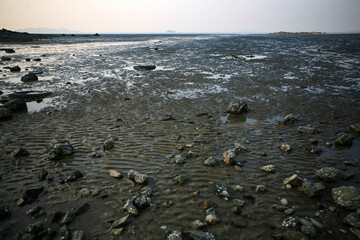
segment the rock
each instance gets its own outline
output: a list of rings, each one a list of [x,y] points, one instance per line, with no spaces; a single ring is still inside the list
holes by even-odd
[[[236,172],[242,172],[243,171],[241,167],[236,165],[237,166],[234,166]]]
[[[121,173],[120,173],[115,170],[109,170],[110,177],[111,176],[115,178],[122,178],[123,177]]]
[[[42,231],[43,231],[44,227],[43,223],[41,222],[37,222],[39,223],[30,224],[27,229],[27,231],[28,233],[36,235]]]
[[[156,66],[154,65],[140,65],[132,67],[136,70],[146,70],[150,71],[151,70],[155,70],[156,68]]]
[[[232,202],[235,206],[242,207],[244,206],[245,202],[244,200],[238,199],[233,199]]]
[[[209,166],[214,166],[218,164],[219,163],[217,159],[216,158],[211,156],[212,157],[207,158],[204,162],[204,165]]]
[[[88,203],[84,203],[81,207],[78,208],[74,214],[76,215],[74,216],[79,216],[84,213],[90,209],[90,205]]]
[[[233,214],[240,215],[242,212],[242,208],[238,206],[233,206],[232,208],[231,206],[231,211]]]
[[[7,206],[1,206],[0,209],[0,220],[6,219],[11,217],[11,213],[9,207]]]
[[[7,109],[3,107],[1,107],[0,110],[0,120],[7,120],[12,118],[12,114],[11,111],[10,111]]]
[[[333,167],[325,167],[318,170],[317,170],[315,174],[317,178],[318,178],[325,181],[335,181],[338,176],[338,170]]]
[[[15,149],[11,152],[11,155],[14,157],[16,157],[29,156],[30,154],[27,150],[19,147]]]
[[[292,217],[287,217],[289,218],[284,219],[281,225],[284,228],[295,228],[297,226],[297,222],[296,218]]]
[[[289,208],[285,210],[284,209],[284,213],[288,215],[289,215],[293,214],[294,210],[293,208]]]
[[[32,60],[38,62],[42,60],[40,58],[36,58]]]
[[[182,233],[175,230],[176,231],[171,232],[171,233],[167,238],[167,240],[183,240],[182,235]]]
[[[133,203],[131,199],[128,199],[125,204],[123,208],[124,209],[126,209],[127,210],[129,214],[136,215],[137,215],[139,214],[138,210]]]
[[[359,240],[360,238],[360,229],[354,228],[350,228],[350,230]]]
[[[299,221],[302,225],[301,226],[301,232],[310,237],[311,238],[315,238],[317,234],[315,226],[310,222],[305,219],[301,218],[300,217]]]
[[[77,180],[83,177],[83,174],[78,170],[73,170],[70,174],[67,179],[67,182],[72,182]]]
[[[151,187],[150,186],[146,186],[141,189],[141,194],[147,196],[151,196],[152,191],[153,191]]]
[[[298,176],[299,175],[294,174],[293,175],[287,178],[283,181],[283,185],[288,185],[288,184],[292,186],[290,187],[300,187],[303,183],[302,179]]]
[[[173,157],[175,163],[180,164],[184,164],[185,163],[185,159],[179,154],[177,155],[175,155],[174,158]]]
[[[226,165],[230,165],[233,164],[236,157],[236,155],[234,151],[235,150],[227,150],[229,151],[225,151],[223,154],[223,160]]]
[[[201,220],[196,220],[191,223],[191,224],[194,229],[197,229],[203,227],[207,225],[206,222],[202,222]]]
[[[206,216],[205,220],[207,224],[214,225],[220,222],[221,220],[221,219],[218,215],[214,214],[210,214]]]
[[[347,134],[344,134],[342,135],[335,140],[335,144],[337,145],[344,146],[350,146],[352,145],[353,137],[352,137]]]
[[[151,203],[151,199],[148,197],[144,195],[143,195],[139,197],[137,196],[134,201],[134,205],[138,208],[142,209],[148,207]]]
[[[194,151],[190,151],[186,154],[186,158],[194,158],[199,157],[199,153],[193,152]]]
[[[32,60],[29,58],[25,58],[25,62],[26,61],[28,62]]]
[[[341,187],[333,188],[332,191],[332,196],[335,203],[339,205],[348,209],[354,210],[360,208],[360,189],[352,186],[343,186]]]
[[[240,217],[232,220],[232,224],[236,227],[241,228],[246,228],[248,225],[248,223],[246,219],[242,217]]]
[[[67,211],[65,215],[62,220],[61,219],[60,225],[68,225],[75,220],[76,216],[74,212],[72,210],[68,210],[70,211]]]
[[[289,114],[285,116],[283,122],[284,125],[293,124],[294,124],[297,119],[296,118],[293,114]]]
[[[122,218],[117,220],[112,223],[112,228],[119,228],[125,226],[134,220],[134,219],[133,215],[129,214],[127,215]]]
[[[314,183],[309,180],[308,181],[305,177],[303,180],[303,185],[302,183],[301,189],[307,196],[312,197],[319,196],[325,188],[325,186],[321,183]]]
[[[287,231],[283,234],[285,239],[288,240],[308,240],[309,238],[301,232],[293,230],[289,230]]]
[[[8,53],[15,53],[15,50],[13,49],[5,49],[5,52]]]
[[[306,126],[299,126],[297,129],[297,131],[301,133],[314,134],[319,133],[317,132],[319,131],[314,128]]]
[[[59,142],[53,145],[52,150],[50,153],[49,158],[51,160],[59,160],[63,158],[65,156],[71,155],[74,153],[74,149],[70,144],[68,141],[61,141],[63,142]]]
[[[348,225],[352,227],[358,227],[359,229],[360,223],[360,216],[357,212],[353,212],[349,214],[343,219],[343,223]]]
[[[8,110],[14,112],[27,111],[27,106],[25,101],[20,99],[13,99],[4,104],[4,107]]]
[[[225,200],[229,200],[230,196],[230,195],[228,191],[226,185],[215,184],[214,186],[215,186],[217,194]]]
[[[42,207],[36,206],[32,208],[27,211],[26,214],[32,217],[39,213],[42,209]]]
[[[312,154],[321,154],[322,150],[317,146],[313,144],[308,144],[306,147],[307,151]]]
[[[360,132],[360,124],[354,124],[350,126],[351,129],[356,132]]]
[[[21,68],[19,66],[15,66],[10,68],[10,72],[20,72],[21,70]]]
[[[38,178],[41,180],[45,180],[48,174],[48,171],[45,169],[40,169],[37,173]]]
[[[79,195],[82,197],[87,197],[91,194],[90,193],[89,189],[85,188],[83,188],[79,191]]]
[[[234,114],[240,114],[248,112],[248,107],[247,103],[242,101],[237,101],[239,102],[232,102],[229,104],[228,109],[227,109],[229,113]]]
[[[275,171],[275,166],[273,165],[268,165],[260,167],[260,171],[261,170],[267,173],[274,173]]]
[[[21,78],[22,83],[23,82],[29,82],[38,81],[38,77],[37,76],[35,73],[29,73],[25,75]]]
[[[94,158],[98,158],[102,157],[102,154],[99,152],[92,152],[90,155],[90,157]]]
[[[229,55],[225,57],[225,58],[229,60],[238,59],[238,57],[234,55]]]
[[[103,146],[104,150],[109,150],[113,148],[114,146],[114,139],[108,139],[104,141]]]
[[[211,234],[210,233],[197,230],[193,230],[186,233],[190,236],[190,238],[193,240],[216,240],[214,236]]]
[[[255,192],[265,192],[266,188],[264,185],[257,185],[255,189]]]
[[[71,240],[71,233],[67,226],[65,225],[64,225],[60,227],[59,236],[60,238],[58,239],[65,240]]]
[[[247,150],[247,148],[239,143],[234,143],[235,148],[239,151],[244,152],[248,151]]]
[[[288,206],[289,204],[287,199],[283,198],[281,200],[281,204],[284,206]]]
[[[181,145],[180,145],[175,148],[179,151],[184,151],[185,149],[185,147]]]
[[[284,152],[290,152],[292,149],[290,145],[286,143],[284,143],[280,146],[280,150]]]
[[[323,225],[315,219],[314,218],[310,218],[310,222],[316,227],[320,229],[324,228],[323,227]]]
[[[36,199],[41,192],[43,191],[44,187],[42,186],[38,186],[34,187],[29,187],[25,188],[24,194],[23,195],[23,199],[26,201],[24,202],[28,202]]]
[[[214,207],[213,207],[206,209],[206,214],[208,215],[212,214],[216,214],[216,211]]]
[[[112,232],[115,236],[119,236],[120,235],[124,232],[124,228],[116,228],[112,230]]]
[[[77,231],[75,231],[72,235],[72,239],[70,240],[84,240],[85,238],[83,231],[79,230]]]
[[[244,187],[239,185],[236,185],[232,187],[233,191],[244,192]]]
[[[11,61],[11,57],[6,56],[2,56],[1,60],[4,61]]]
[[[189,180],[188,176],[184,175],[179,175],[175,177],[175,180],[178,184],[182,185],[188,182]]]
[[[132,169],[128,172],[128,177],[136,183],[139,184],[143,184],[147,182],[148,176],[146,174],[142,174]]]

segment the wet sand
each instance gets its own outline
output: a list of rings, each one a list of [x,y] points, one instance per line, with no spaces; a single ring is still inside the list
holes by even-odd
[[[316,91],[327,82],[336,81],[336,75],[326,79],[326,70],[300,83],[287,78],[279,82],[279,69],[292,68],[277,59],[262,59],[245,61],[224,59],[231,52],[240,52],[235,49],[215,49],[221,42],[214,41],[208,49],[200,49],[209,39],[188,41],[172,44],[171,39],[164,39],[160,46],[164,51],[155,51],[141,45],[110,55],[108,51],[112,46],[99,46],[93,54],[84,59],[83,68],[80,55],[90,50],[74,52],[77,58],[71,61],[71,55],[62,63],[51,60],[54,56],[46,50],[41,67],[46,68],[43,78],[60,71],[64,77],[41,81],[35,85],[53,91],[54,105],[31,114],[18,113],[10,120],[0,122],[1,141],[0,146],[1,165],[0,197],[1,205],[9,206],[12,217],[1,221],[1,235],[3,239],[13,239],[18,232],[34,222],[42,222],[59,233],[59,223],[51,223],[51,213],[58,211],[65,213],[72,208],[78,208],[85,203],[89,203],[90,209],[76,218],[68,227],[73,231],[82,230],[88,239],[165,239],[174,230],[185,232],[192,229],[192,222],[198,219],[203,221],[207,215],[203,206],[203,201],[213,201],[221,220],[218,224],[205,226],[203,230],[212,234],[218,239],[266,239],[277,233],[286,232],[279,226],[288,215],[274,209],[273,204],[280,204],[281,198],[286,198],[294,210],[292,216],[316,218],[324,227],[318,230],[315,239],[356,239],[347,226],[342,224],[342,219],[351,212],[335,204],[331,196],[331,189],[338,186],[359,186],[359,163],[360,149],[359,134],[350,129],[350,125],[360,122],[358,89],[347,89],[346,94],[334,95],[328,91]],[[139,194],[143,185],[136,184],[126,176],[130,169],[149,175],[148,186],[152,186],[151,206],[142,210],[117,238],[112,232],[110,222],[128,214],[123,208],[126,201],[133,196]],[[323,182],[326,188],[319,197],[310,198],[300,191],[283,187],[284,179],[296,173],[301,177],[320,182],[315,176],[315,171],[323,167],[334,167],[354,176],[346,180],[339,178],[334,182]],[[47,161],[52,144],[66,139],[75,148],[75,153],[60,160]],[[241,173],[232,166],[226,166],[222,160],[223,151],[234,148],[234,142],[239,142],[249,150],[241,153],[235,158],[243,164]],[[22,197],[24,189],[30,186],[42,186],[46,189],[41,192],[34,202],[18,208],[17,200]],[[246,100],[250,112],[240,115],[226,114],[228,103],[241,99]],[[151,71],[138,71],[123,69],[139,63],[153,63],[159,66],[165,66],[165,70]],[[339,147],[334,144],[335,140],[341,133],[348,133],[355,137],[351,147]],[[198,153],[197,157],[187,158],[181,165],[166,157],[170,154],[181,154],[184,158],[189,150]],[[273,124],[290,113],[296,114],[298,121],[294,124],[277,126]],[[309,139],[319,139],[318,147],[324,152],[320,154],[310,154],[306,149]],[[47,215],[33,219],[24,213],[35,206],[41,206]],[[217,195],[214,184],[226,185],[230,194],[229,202]],[[315,135],[297,132],[297,127],[309,124],[322,132]],[[85,176],[74,182],[64,182],[73,169],[78,169]],[[240,215],[234,214],[231,209],[234,205],[233,199],[243,199],[245,203]],[[37,172],[44,167],[53,177],[52,181],[38,181]],[[9,154],[17,147],[21,147],[30,152],[30,156],[15,158]],[[116,139],[113,149],[102,151],[101,146],[105,140],[110,138]],[[11,79],[19,76],[12,75],[2,83],[10,89],[24,89],[23,85],[11,85]],[[203,161],[211,156],[218,158],[219,164],[212,167],[205,166]],[[276,169],[275,174],[264,173],[258,168],[272,163]],[[188,175],[189,181],[182,186],[173,179],[180,174]],[[94,71],[83,73],[96,80],[82,81],[79,72],[93,67]],[[284,142],[289,143],[293,149],[290,153],[283,153],[278,147]],[[120,180],[109,176],[109,170],[115,170],[125,175]],[[246,227],[240,228],[233,225],[239,218],[247,220]],[[102,152],[102,158],[93,158],[88,155],[95,151]],[[254,75],[243,76],[238,73],[244,69],[252,71]],[[265,192],[255,192],[256,185],[266,185]],[[106,71],[110,71],[110,76],[96,77]],[[235,189],[238,184],[244,187],[244,192]],[[176,150],[179,145],[185,147],[183,151]],[[331,147],[324,146],[327,141],[332,143]],[[43,44],[36,54],[41,54]],[[254,41],[266,41],[255,37]],[[160,229],[166,224],[167,230]],[[285,85],[289,90],[283,91]]]

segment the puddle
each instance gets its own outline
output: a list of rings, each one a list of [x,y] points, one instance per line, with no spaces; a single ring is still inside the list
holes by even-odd
[[[33,113],[38,112],[45,108],[49,107],[53,107],[56,106],[52,103],[54,99],[55,98],[46,98],[41,101],[33,101],[25,103],[27,104],[28,113]]]
[[[280,121],[284,121],[284,118],[280,116],[272,116],[274,117],[266,118],[264,122],[267,124],[274,124],[276,122]]]
[[[165,71],[170,70],[174,70],[174,68],[166,68],[163,66],[156,66],[156,69],[152,70],[144,70],[142,71],[136,70],[132,67],[134,66],[128,66],[130,67],[125,67],[122,69],[128,70],[142,72],[146,72],[159,71],[163,70]]]

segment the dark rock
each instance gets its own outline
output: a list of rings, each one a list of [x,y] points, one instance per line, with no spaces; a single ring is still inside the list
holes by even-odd
[[[143,196],[137,197],[136,198],[134,201],[134,205],[138,208],[142,209],[148,207],[151,203],[151,199],[148,197],[144,195]]]
[[[5,56],[4,56],[0,59],[3,61],[11,61],[11,57]]]
[[[53,213],[51,217],[51,222],[53,223],[58,222],[63,218],[65,214],[64,213],[60,211],[57,211]]]
[[[83,174],[78,170],[73,170],[70,174],[67,179],[67,182],[70,182],[78,180],[78,179],[83,177]]]
[[[190,151],[186,154],[186,158],[195,158],[199,156],[199,153],[193,152],[194,151]]]
[[[48,174],[48,171],[45,169],[40,169],[37,173],[38,178],[41,180],[45,180]]]
[[[5,49],[5,52],[8,53],[15,53],[15,50],[13,49]]]
[[[10,72],[20,72],[21,70],[21,68],[19,66],[15,66],[10,68]]]
[[[229,113],[234,114],[240,114],[248,112],[248,108],[247,103],[242,101],[237,101],[239,102],[231,102],[228,107],[228,109],[227,109]]]
[[[27,82],[38,81],[38,78],[36,74],[34,73],[29,73],[25,75],[21,78],[22,83],[23,82]]]
[[[75,213],[75,216],[78,216],[84,213],[90,209],[90,205],[88,203],[84,203],[81,207],[79,207]]]
[[[344,146],[350,146],[352,145],[353,137],[351,137],[351,136],[347,134],[344,134],[342,135],[335,140],[335,144],[337,145]]]
[[[343,186],[341,187],[333,188],[332,191],[332,196],[335,203],[339,205],[348,209],[354,210],[360,208],[360,189],[352,186]]]
[[[137,70],[152,70],[156,69],[156,66],[154,65],[137,65],[139,66],[134,66],[134,69]]]
[[[197,230],[193,230],[186,233],[187,234],[188,234],[190,238],[190,239],[195,240],[215,240],[215,237],[211,234],[210,233]]]
[[[54,145],[51,152],[50,151],[49,159],[52,160],[59,160],[63,158],[65,156],[70,155],[74,153],[74,149],[70,144],[68,141],[62,141],[64,142],[59,142],[55,144]]]
[[[309,238],[301,232],[293,230],[289,230],[287,231],[283,234],[285,239],[288,240],[308,240]]]
[[[301,133],[314,134],[319,133],[317,132],[319,131],[314,128],[306,126],[299,126],[297,129],[297,131]]]
[[[0,207],[0,220],[6,219],[11,217],[11,213],[9,207],[7,206],[4,206]]]
[[[207,158],[204,162],[204,164],[207,166],[213,166],[218,164],[219,163],[217,159],[214,157],[211,157]]]
[[[145,174],[140,173],[132,169],[128,172],[128,177],[136,183],[139,184],[143,184],[147,182],[147,180],[148,176]]]
[[[294,124],[296,120],[296,118],[293,114],[289,114],[285,116],[283,122],[284,125],[290,124]]]
[[[280,146],[280,150],[284,152],[289,152],[293,149],[292,148],[289,144],[285,143],[284,143]]]
[[[59,235],[61,240],[71,240],[71,233],[67,226],[68,225],[62,225],[60,228],[60,230]]]
[[[315,226],[310,222],[305,219],[301,218],[300,217],[299,221],[301,224],[301,232],[310,237],[311,238],[315,238],[317,236],[317,232]]]
[[[42,60],[40,58],[36,58],[34,59],[33,60],[33,61],[37,61],[38,62]]]
[[[227,189],[226,185],[217,184],[213,185],[215,186],[217,194],[225,200],[229,200],[230,196],[230,195]]]
[[[134,219],[133,215],[129,214],[124,217],[113,222],[112,224],[112,228],[119,228],[125,226],[134,220]]]
[[[43,223],[41,222],[37,222],[39,223],[30,224],[28,227],[27,231],[28,233],[36,235],[42,231],[43,231],[44,227]]]
[[[12,118],[12,114],[11,111],[8,110],[8,109],[1,107],[0,108],[0,120],[7,120]]]
[[[288,185],[288,184],[292,186],[290,187],[300,187],[303,183],[302,179],[298,176],[299,175],[294,174],[293,175],[287,178],[283,181],[283,185]]]
[[[52,92],[42,91],[18,91],[20,92],[15,92],[8,95],[11,99],[15,99],[32,100],[41,100],[46,97],[52,94]]]
[[[354,124],[349,127],[354,131],[359,133],[360,131],[360,124]]]
[[[232,224],[236,227],[241,228],[246,228],[248,225],[248,223],[246,219],[242,217],[238,218],[232,220]]]
[[[27,211],[26,214],[32,217],[33,217],[37,214],[42,210],[42,207],[36,206],[32,208]]]
[[[282,224],[281,222],[281,227],[286,228],[293,228],[297,227],[298,223],[297,219],[291,216],[283,220]]]
[[[140,214],[139,213],[139,212],[135,205],[134,205],[132,200],[130,199],[128,199],[125,204],[123,208],[123,209],[127,210],[129,214],[136,215]]]
[[[20,99],[13,99],[4,104],[4,107],[10,111],[15,112],[23,111],[27,111],[27,106],[25,101]]]
[[[150,197],[153,190],[152,189],[150,186],[146,186],[141,189],[141,194],[147,196],[149,196]]]
[[[14,149],[12,153],[11,151],[11,155],[14,157],[16,157],[29,156],[30,154],[27,150],[19,147],[15,149]]]
[[[114,146],[114,139],[106,139],[108,140],[104,141],[103,146],[104,150],[109,150],[113,148]]]
[[[62,220],[61,219],[60,225],[68,225],[75,220],[76,216],[73,210],[69,210],[65,215]]]
[[[179,175],[175,177],[175,181],[180,185],[182,185],[188,182],[189,181],[189,177],[185,175]]]
[[[24,59],[29,62],[30,61],[32,60],[29,58]]]
[[[349,214],[343,219],[343,223],[348,225],[352,227],[355,227],[360,228],[360,216],[357,212],[353,212]]]
[[[183,240],[182,233],[175,230],[176,231],[171,232],[171,233],[167,238],[167,240]]]
[[[185,159],[179,154],[177,156],[176,154],[173,158],[175,163],[180,164],[184,164],[185,163]]]
[[[44,187],[42,186],[38,186],[36,187],[30,187],[26,188],[23,195],[23,200],[24,198],[25,202],[28,202],[36,199],[40,193],[44,190]]]
[[[308,144],[306,148],[309,153],[314,154],[321,154],[322,150],[317,146],[313,144]]]
[[[318,170],[316,172],[316,177],[322,180],[327,181],[335,181],[338,176],[338,170],[332,167],[325,167]]]
[[[321,183],[314,183],[310,181],[305,178],[303,180],[303,185],[302,183],[301,189],[306,195],[310,197],[314,197],[320,195],[321,193],[325,188],[325,186]]]

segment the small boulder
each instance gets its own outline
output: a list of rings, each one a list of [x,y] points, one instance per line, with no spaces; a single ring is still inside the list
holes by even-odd
[[[21,78],[22,83],[23,82],[29,82],[38,81],[38,77],[37,76],[35,73],[29,73],[25,75]]]
[[[332,191],[332,196],[335,203],[339,205],[348,209],[354,210],[360,208],[360,189],[352,186],[343,186],[341,187],[333,188]]]
[[[148,176],[145,174],[140,173],[132,169],[128,172],[128,177],[136,183],[139,184],[143,184],[147,182]]]
[[[207,224],[214,225],[220,222],[221,220],[220,216],[219,216],[216,214],[210,214],[206,216],[205,221]]]
[[[19,147],[15,149],[11,152],[11,156],[15,157],[18,158],[16,157],[28,156],[31,154],[25,149]]]
[[[359,227],[360,225],[360,216],[357,212],[353,212],[349,214],[343,219],[343,223],[344,223],[352,227]]]
[[[42,231],[43,231],[44,227],[43,223],[41,222],[37,222],[39,223],[30,224],[28,227],[27,231],[28,233],[36,235]]]
[[[210,233],[197,230],[193,230],[186,233],[192,238],[190,239],[197,240],[216,240],[214,236],[215,235],[210,234]]]
[[[129,214],[127,215],[122,218],[117,220],[112,223],[112,228],[120,228],[127,225],[128,224],[134,220],[134,219],[133,215]]]
[[[294,124],[297,119],[296,119],[295,115],[291,114],[289,114],[285,116],[283,122],[284,125],[290,124]]]
[[[314,197],[320,195],[321,193],[325,188],[325,186],[321,183],[314,183],[309,180],[308,181],[305,177],[303,180],[303,185],[302,183],[301,189],[305,194],[306,195],[310,197]]]
[[[27,106],[25,101],[21,99],[13,99],[4,104],[4,107],[8,110],[14,112],[27,111]]]
[[[122,178],[122,174],[118,172],[115,170],[109,170],[110,177],[111,176],[115,178]]]
[[[123,209],[127,210],[129,214],[136,215],[140,214],[139,213],[138,210],[134,204],[133,203],[131,199],[128,199],[125,204],[123,208]]]
[[[299,126],[297,129],[297,131],[301,133],[314,134],[319,133],[317,132],[319,131],[314,128],[307,126]]]
[[[188,182],[189,181],[189,177],[185,175],[179,175],[175,177],[176,184],[177,183],[180,185],[182,185]]]
[[[204,162],[204,165],[209,166],[213,166],[218,164],[218,160],[214,157],[210,156],[212,157],[207,158]]]
[[[292,148],[289,144],[285,143],[284,143],[280,146],[280,150],[284,152],[289,152],[293,149]]]
[[[173,158],[175,163],[180,164],[184,164],[185,163],[185,159],[179,154],[175,155]]]
[[[114,146],[114,139],[108,139],[104,141],[103,145],[103,149],[105,150],[109,150],[113,148]]]
[[[318,178],[325,181],[335,181],[338,176],[339,171],[333,167],[325,167],[318,170],[317,170],[315,174],[317,178]]]
[[[20,72],[21,70],[21,68],[19,66],[15,66],[10,68],[10,72]]]
[[[337,145],[344,146],[350,146],[352,145],[353,137],[351,137],[351,136],[347,134],[344,134],[342,135],[335,140],[335,144]]]
[[[67,179],[67,182],[72,182],[77,180],[83,177],[83,174],[78,170],[73,170],[70,174]]]
[[[228,107],[227,109],[229,113],[234,114],[240,114],[248,112],[248,106],[246,102],[240,101],[236,101],[238,102],[231,102]]]
[[[273,165],[268,165],[260,167],[260,170],[267,173],[274,173],[275,171],[275,166]]]
[[[146,70],[148,71],[157,69],[156,68],[156,66],[154,65],[140,65],[132,67],[136,70]]]
[[[236,154],[234,150],[228,150],[224,152],[223,155],[223,160],[226,165],[230,165],[233,164],[236,157]]]
[[[7,120],[12,118],[12,112],[5,108],[1,107],[0,110],[0,120]]]
[[[294,174],[293,175],[287,178],[283,181],[283,185],[291,185],[291,187],[300,187],[303,183],[302,179],[298,176],[299,175]]]
[[[61,141],[63,142],[59,142],[53,145],[52,150],[50,153],[49,159],[52,160],[59,160],[63,158],[65,156],[71,155],[74,153],[74,149],[70,144],[68,141]]]
[[[360,131],[360,124],[354,124],[349,127],[354,131],[359,133]]]
[[[0,59],[3,61],[11,61],[11,57],[5,56],[4,56]]]

